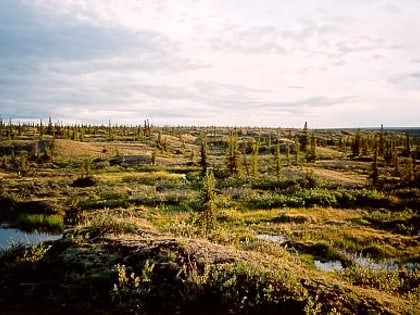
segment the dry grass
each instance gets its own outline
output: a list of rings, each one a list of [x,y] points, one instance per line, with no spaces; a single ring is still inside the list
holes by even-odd
[[[352,174],[345,172],[329,170],[323,168],[313,167],[303,167],[303,170],[310,172],[312,172],[315,177],[320,180],[325,182],[337,184],[347,186],[362,186],[367,184],[367,180],[366,176],[356,174]]]
[[[128,143],[126,142],[101,142],[95,141],[83,142],[61,139],[56,140],[56,152],[58,156],[70,158],[84,158],[107,157],[119,154],[127,155],[136,154],[143,154],[150,155],[152,150],[144,144],[139,142]]]

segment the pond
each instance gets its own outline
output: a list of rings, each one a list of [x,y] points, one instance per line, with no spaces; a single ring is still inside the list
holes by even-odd
[[[5,249],[11,245],[22,243],[23,244],[36,244],[40,243],[44,241],[50,241],[60,239],[62,236],[62,234],[52,234],[44,232],[40,232],[36,231],[32,232],[25,232],[16,228],[13,228],[6,225],[0,225],[0,250]]]
[[[314,260],[314,263],[318,270],[325,271],[338,271],[343,269],[343,265],[342,265],[341,261],[337,260],[332,260],[323,262],[323,261],[318,260]]]
[[[377,270],[384,270],[390,272],[398,272],[405,269],[405,270],[414,271],[420,270],[420,264],[413,262],[408,262],[404,264],[398,264],[391,259],[386,260],[382,260],[376,261],[368,257],[360,255],[353,255],[346,253],[347,257],[348,257],[354,262],[361,267],[366,268]],[[314,264],[318,270],[325,271],[338,271],[343,269],[344,267],[340,260],[330,260],[326,261],[314,260]]]
[[[286,239],[284,235],[280,234],[275,235],[265,234],[260,234],[256,236],[256,238],[262,240],[270,242],[272,242],[276,243],[281,244],[286,242]]]

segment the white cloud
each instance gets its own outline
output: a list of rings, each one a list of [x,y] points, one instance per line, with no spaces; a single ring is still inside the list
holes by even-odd
[[[304,120],[312,121],[314,127],[332,126],[419,125],[414,117],[420,117],[419,98],[420,82],[419,78],[420,24],[417,14],[420,10],[420,1],[402,0],[397,3],[385,0],[317,1],[256,1],[210,0],[151,1],[143,0],[21,0],[3,0],[0,15],[0,80],[1,116],[21,117],[58,116],[75,120],[107,121],[110,117],[132,122],[149,117],[162,124],[209,124],[291,126],[301,126]]]

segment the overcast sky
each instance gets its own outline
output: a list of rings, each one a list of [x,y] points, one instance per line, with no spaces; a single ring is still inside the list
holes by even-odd
[[[55,120],[74,122],[101,123],[108,122],[136,124],[147,118],[155,125],[209,125],[299,127],[306,121],[314,128],[327,127],[420,126],[420,0],[258,0],[0,0],[0,114],[3,119],[37,119],[50,116]]]

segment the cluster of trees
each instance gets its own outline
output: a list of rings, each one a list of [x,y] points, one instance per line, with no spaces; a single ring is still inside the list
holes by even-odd
[[[361,130],[357,130],[351,144],[352,158],[366,160],[372,159],[372,169],[371,178],[374,184],[378,184],[381,175],[380,166],[385,169],[385,175],[390,169],[392,175],[400,178],[400,182],[409,184],[419,180],[417,173],[417,161],[420,151],[418,144],[415,149],[413,148],[412,139],[407,131],[403,136],[400,134],[390,134],[384,130],[383,124],[378,133],[368,133],[362,134]]]
[[[231,129],[226,136],[225,172],[227,176],[237,177],[242,174],[251,177],[259,176],[261,154],[272,153],[272,165],[271,170],[280,177],[282,163],[315,162],[318,158],[317,147],[323,146],[332,147],[348,154],[350,158],[363,160],[372,162],[372,171],[371,178],[375,183],[381,176],[381,168],[385,167],[392,170],[394,175],[401,177],[404,182],[416,180],[417,159],[420,150],[418,144],[414,143],[411,134],[385,130],[383,126],[377,131],[367,130],[357,130],[353,132],[346,130],[328,133],[330,136],[316,134],[314,130],[310,130],[306,121],[301,130],[283,129],[277,129],[277,134],[255,131],[255,129],[239,128]],[[155,149],[152,155],[153,165],[157,162],[158,155],[167,152],[168,146],[163,134],[176,135],[182,142],[182,147],[177,149],[176,154],[186,154],[186,142],[181,138],[181,134],[195,131],[199,135],[200,143],[200,152],[190,151],[190,157],[193,162],[199,155],[199,163],[202,168],[202,175],[207,174],[208,165],[210,165],[209,155],[208,136],[215,138],[227,129],[212,127],[203,128],[193,127],[153,127],[147,118],[143,124],[133,126],[119,125],[113,125],[110,120],[108,125],[65,125],[59,122],[54,123],[50,117],[45,123],[42,119],[37,123],[13,124],[11,120],[7,122],[0,118],[0,140],[10,141],[10,158],[14,159],[16,155],[12,140],[19,138],[30,137],[31,139],[48,140],[47,145],[43,145],[42,149],[34,147],[28,156],[20,156],[22,169],[27,168],[27,159],[39,159],[50,160],[54,155],[56,139],[68,139],[76,141],[83,141],[96,138],[105,138],[110,141],[117,140],[143,141],[155,139]]]

